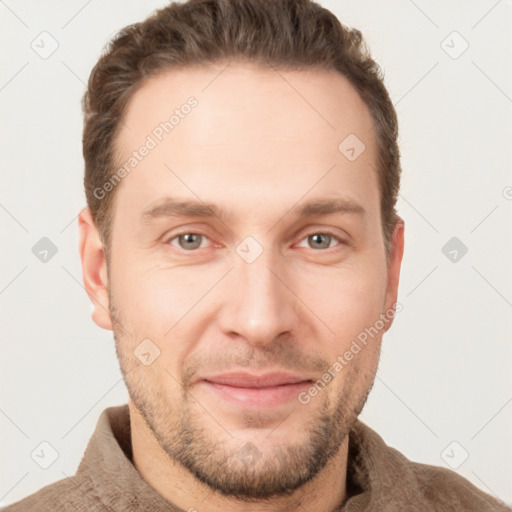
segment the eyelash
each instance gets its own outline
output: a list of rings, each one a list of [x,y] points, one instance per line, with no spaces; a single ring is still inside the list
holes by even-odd
[[[328,231],[313,231],[309,233],[302,237],[301,241],[311,236],[320,234],[328,236],[334,239],[340,243],[337,246],[324,248],[325,249],[319,249],[318,252],[327,252],[339,246],[347,244],[346,242],[332,232],[327,230]],[[197,252],[200,248],[188,250],[182,248],[171,244],[172,241],[179,238],[180,236],[189,235],[194,235],[203,237],[209,240],[209,237],[202,233],[190,231],[185,231],[183,232],[174,234],[172,237],[167,239],[166,244],[173,245],[173,247],[186,253],[188,252],[190,253]]]

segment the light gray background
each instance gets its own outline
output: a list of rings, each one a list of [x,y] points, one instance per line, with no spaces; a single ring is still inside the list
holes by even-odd
[[[458,465],[467,451],[469,457],[455,470],[488,493],[512,504],[512,390],[511,386],[512,230],[512,69],[512,4],[511,0],[460,1],[330,1],[321,2],[347,24],[361,29],[385,73],[387,86],[399,114],[403,171],[399,211],[406,223],[406,244],[399,299],[404,308],[384,340],[379,374],[361,419],[410,459],[439,466]],[[82,285],[78,248],[77,214],[84,206],[80,99],[90,72],[107,40],[125,25],[141,20],[166,1],[82,0],[45,2],[0,0],[0,41],[3,49],[0,70],[1,169],[0,218],[2,229],[2,264],[0,268],[0,306],[2,339],[0,415],[1,440],[0,502],[3,506],[74,473],[102,409],[128,401],[116,358],[112,333],[98,328],[90,318],[91,306]],[[49,442],[59,453],[57,460],[45,471],[29,455],[43,441]],[[47,237],[59,248],[57,254],[44,264],[31,251],[40,238]],[[440,250],[454,235],[468,247],[468,253],[454,263]],[[43,60],[30,46],[41,44],[41,31],[47,31],[60,45],[52,55]],[[453,58],[465,44],[455,31],[470,45],[459,58]]]

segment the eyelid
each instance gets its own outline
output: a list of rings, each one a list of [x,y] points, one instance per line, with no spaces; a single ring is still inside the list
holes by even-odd
[[[177,226],[163,234],[160,238],[164,243],[168,243],[175,238],[184,235],[189,234],[200,235],[209,239],[212,238],[206,233],[210,231],[203,223],[199,226],[195,226],[192,224],[183,225]]]

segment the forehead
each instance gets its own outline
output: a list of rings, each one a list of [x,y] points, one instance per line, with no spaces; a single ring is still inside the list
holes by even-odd
[[[254,63],[240,62],[170,69],[148,79],[139,88],[128,103],[123,120],[127,129],[121,128],[120,138],[123,143],[137,143],[136,137],[141,130],[149,134],[159,123],[168,119],[175,109],[179,110],[191,96],[197,99],[198,107],[193,110],[194,123],[181,123],[173,128],[173,138],[181,137],[182,141],[210,143],[221,142],[236,144],[241,143],[247,134],[281,140],[285,138],[300,140],[306,133],[310,136],[317,134],[313,142],[323,139],[330,132],[336,141],[350,130],[366,142],[371,143],[372,120],[367,107],[349,81],[341,74],[333,70],[311,69],[296,71],[287,71],[276,68],[264,68]],[[244,133],[235,133],[236,126],[245,127]],[[265,131],[261,131],[261,124],[265,124]]]
[[[238,62],[168,70],[148,80],[135,93],[128,104],[117,141],[119,163],[126,164],[142,146],[153,146],[136,164],[120,185],[125,203],[141,210],[151,201],[166,195],[210,199],[220,198],[227,202],[249,205],[255,197],[276,198],[287,204],[296,202],[310,189],[333,196],[337,190],[352,201],[365,194],[364,185],[371,186],[373,195],[377,194],[376,151],[372,120],[368,109],[348,80],[337,72],[314,69],[290,71],[261,67],[255,64]],[[354,151],[343,154],[347,150],[363,151],[357,159],[353,159]],[[232,192],[231,196],[226,194],[227,186]]]

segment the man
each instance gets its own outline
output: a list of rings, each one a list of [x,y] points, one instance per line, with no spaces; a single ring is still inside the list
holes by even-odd
[[[365,49],[360,32],[343,27],[331,13],[309,0],[193,0],[161,9],[145,21],[121,30],[91,73],[84,103],[85,184],[88,208],[79,215],[80,249],[85,287],[94,306],[93,319],[100,327],[113,330],[118,357],[130,398],[128,405],[107,408],[102,414],[75,476],[48,486],[5,510],[34,510],[291,511],[506,510],[505,506],[450,470],[412,462],[392,448],[358,418],[374,382],[383,334],[390,327],[398,307],[397,296],[405,227],[395,210],[400,173],[396,115],[378,68]]]

